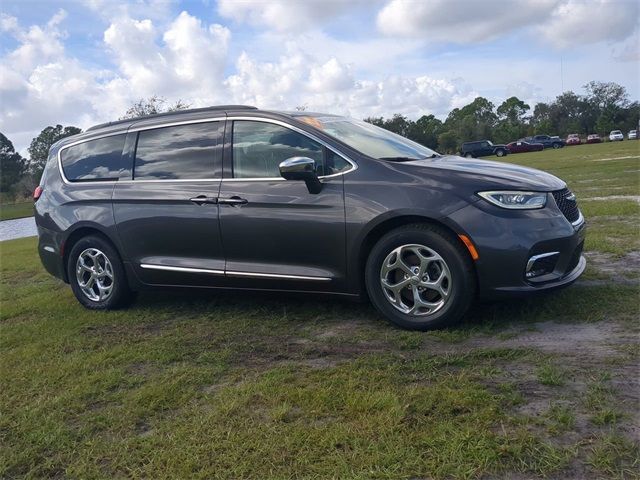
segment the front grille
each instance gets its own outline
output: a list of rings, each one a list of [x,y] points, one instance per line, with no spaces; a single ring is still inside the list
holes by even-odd
[[[572,223],[579,219],[579,211],[577,203],[574,195],[569,189],[565,188],[565,189],[559,191],[555,191],[552,193],[556,203],[558,207],[565,217]]]

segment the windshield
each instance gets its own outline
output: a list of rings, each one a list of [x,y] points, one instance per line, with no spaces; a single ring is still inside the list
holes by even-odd
[[[323,131],[368,156],[379,159],[422,159],[437,156],[436,152],[406,138],[374,125],[361,121],[344,117],[333,116],[319,117],[303,116],[297,118]]]

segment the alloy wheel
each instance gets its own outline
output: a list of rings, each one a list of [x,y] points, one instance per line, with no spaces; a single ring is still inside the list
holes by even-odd
[[[88,248],[81,252],[76,262],[76,277],[77,283],[84,295],[91,300],[95,302],[101,302],[109,298],[112,293],[114,285],[114,280],[113,267],[107,256],[101,251],[95,248]]]
[[[380,283],[386,298],[394,308],[405,314],[416,316],[424,316],[431,315],[442,309],[451,297],[451,290],[452,282],[450,270],[443,258],[434,250],[423,245],[415,244],[407,244],[396,248],[389,253],[384,260],[380,272]]]

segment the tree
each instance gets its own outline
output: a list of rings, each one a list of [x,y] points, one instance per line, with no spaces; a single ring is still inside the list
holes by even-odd
[[[180,100],[171,105],[167,105],[166,98],[154,95],[145,99],[140,99],[131,106],[126,112],[124,116],[120,117],[120,120],[174,111],[186,109],[192,106]]]
[[[484,97],[476,97],[473,102],[459,109],[457,108],[451,111],[445,122],[445,129],[455,133],[459,141],[468,141],[486,139],[492,139],[492,134],[497,118],[494,109],[494,104]]]
[[[0,193],[14,193],[16,186],[26,171],[26,165],[25,160],[20,154],[16,152],[12,143],[4,134],[0,133]]]
[[[415,141],[432,149],[437,149],[438,145],[438,135],[442,132],[443,122],[432,115],[424,115],[417,120],[417,121],[410,124],[408,131],[408,136],[411,140]]]
[[[496,112],[500,120],[505,120],[515,125],[523,123],[526,115],[530,108],[530,106],[523,101],[514,96],[512,96],[506,100],[497,108]]]
[[[592,103],[596,104],[600,109],[604,110],[613,107],[620,109],[627,107],[629,103],[628,94],[625,87],[614,82],[604,82],[592,81],[583,86],[587,93],[587,100]]]
[[[498,117],[498,121],[494,129],[493,138],[497,143],[506,143],[523,137],[527,134],[528,126],[526,123],[526,113],[530,110],[530,106],[516,97],[512,96],[499,105],[496,111]]]
[[[452,131],[447,131],[442,133],[438,136],[438,140],[439,148],[442,153],[455,153],[457,149],[458,143],[458,139],[456,133]]]
[[[38,136],[33,139],[28,149],[29,157],[29,170],[36,180],[39,180],[45,167],[51,146],[62,138],[81,133],[83,131],[79,128],[74,126],[68,126],[64,127],[59,124],[54,127],[50,126],[46,127]]]

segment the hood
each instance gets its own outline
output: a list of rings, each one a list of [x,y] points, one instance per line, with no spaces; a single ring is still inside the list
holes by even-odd
[[[553,175],[543,171],[527,167],[506,163],[484,160],[463,158],[456,156],[443,156],[430,159],[403,162],[402,165],[412,167],[454,172],[477,184],[479,189],[491,188],[545,191],[553,191],[562,189],[566,187],[565,182]]]

